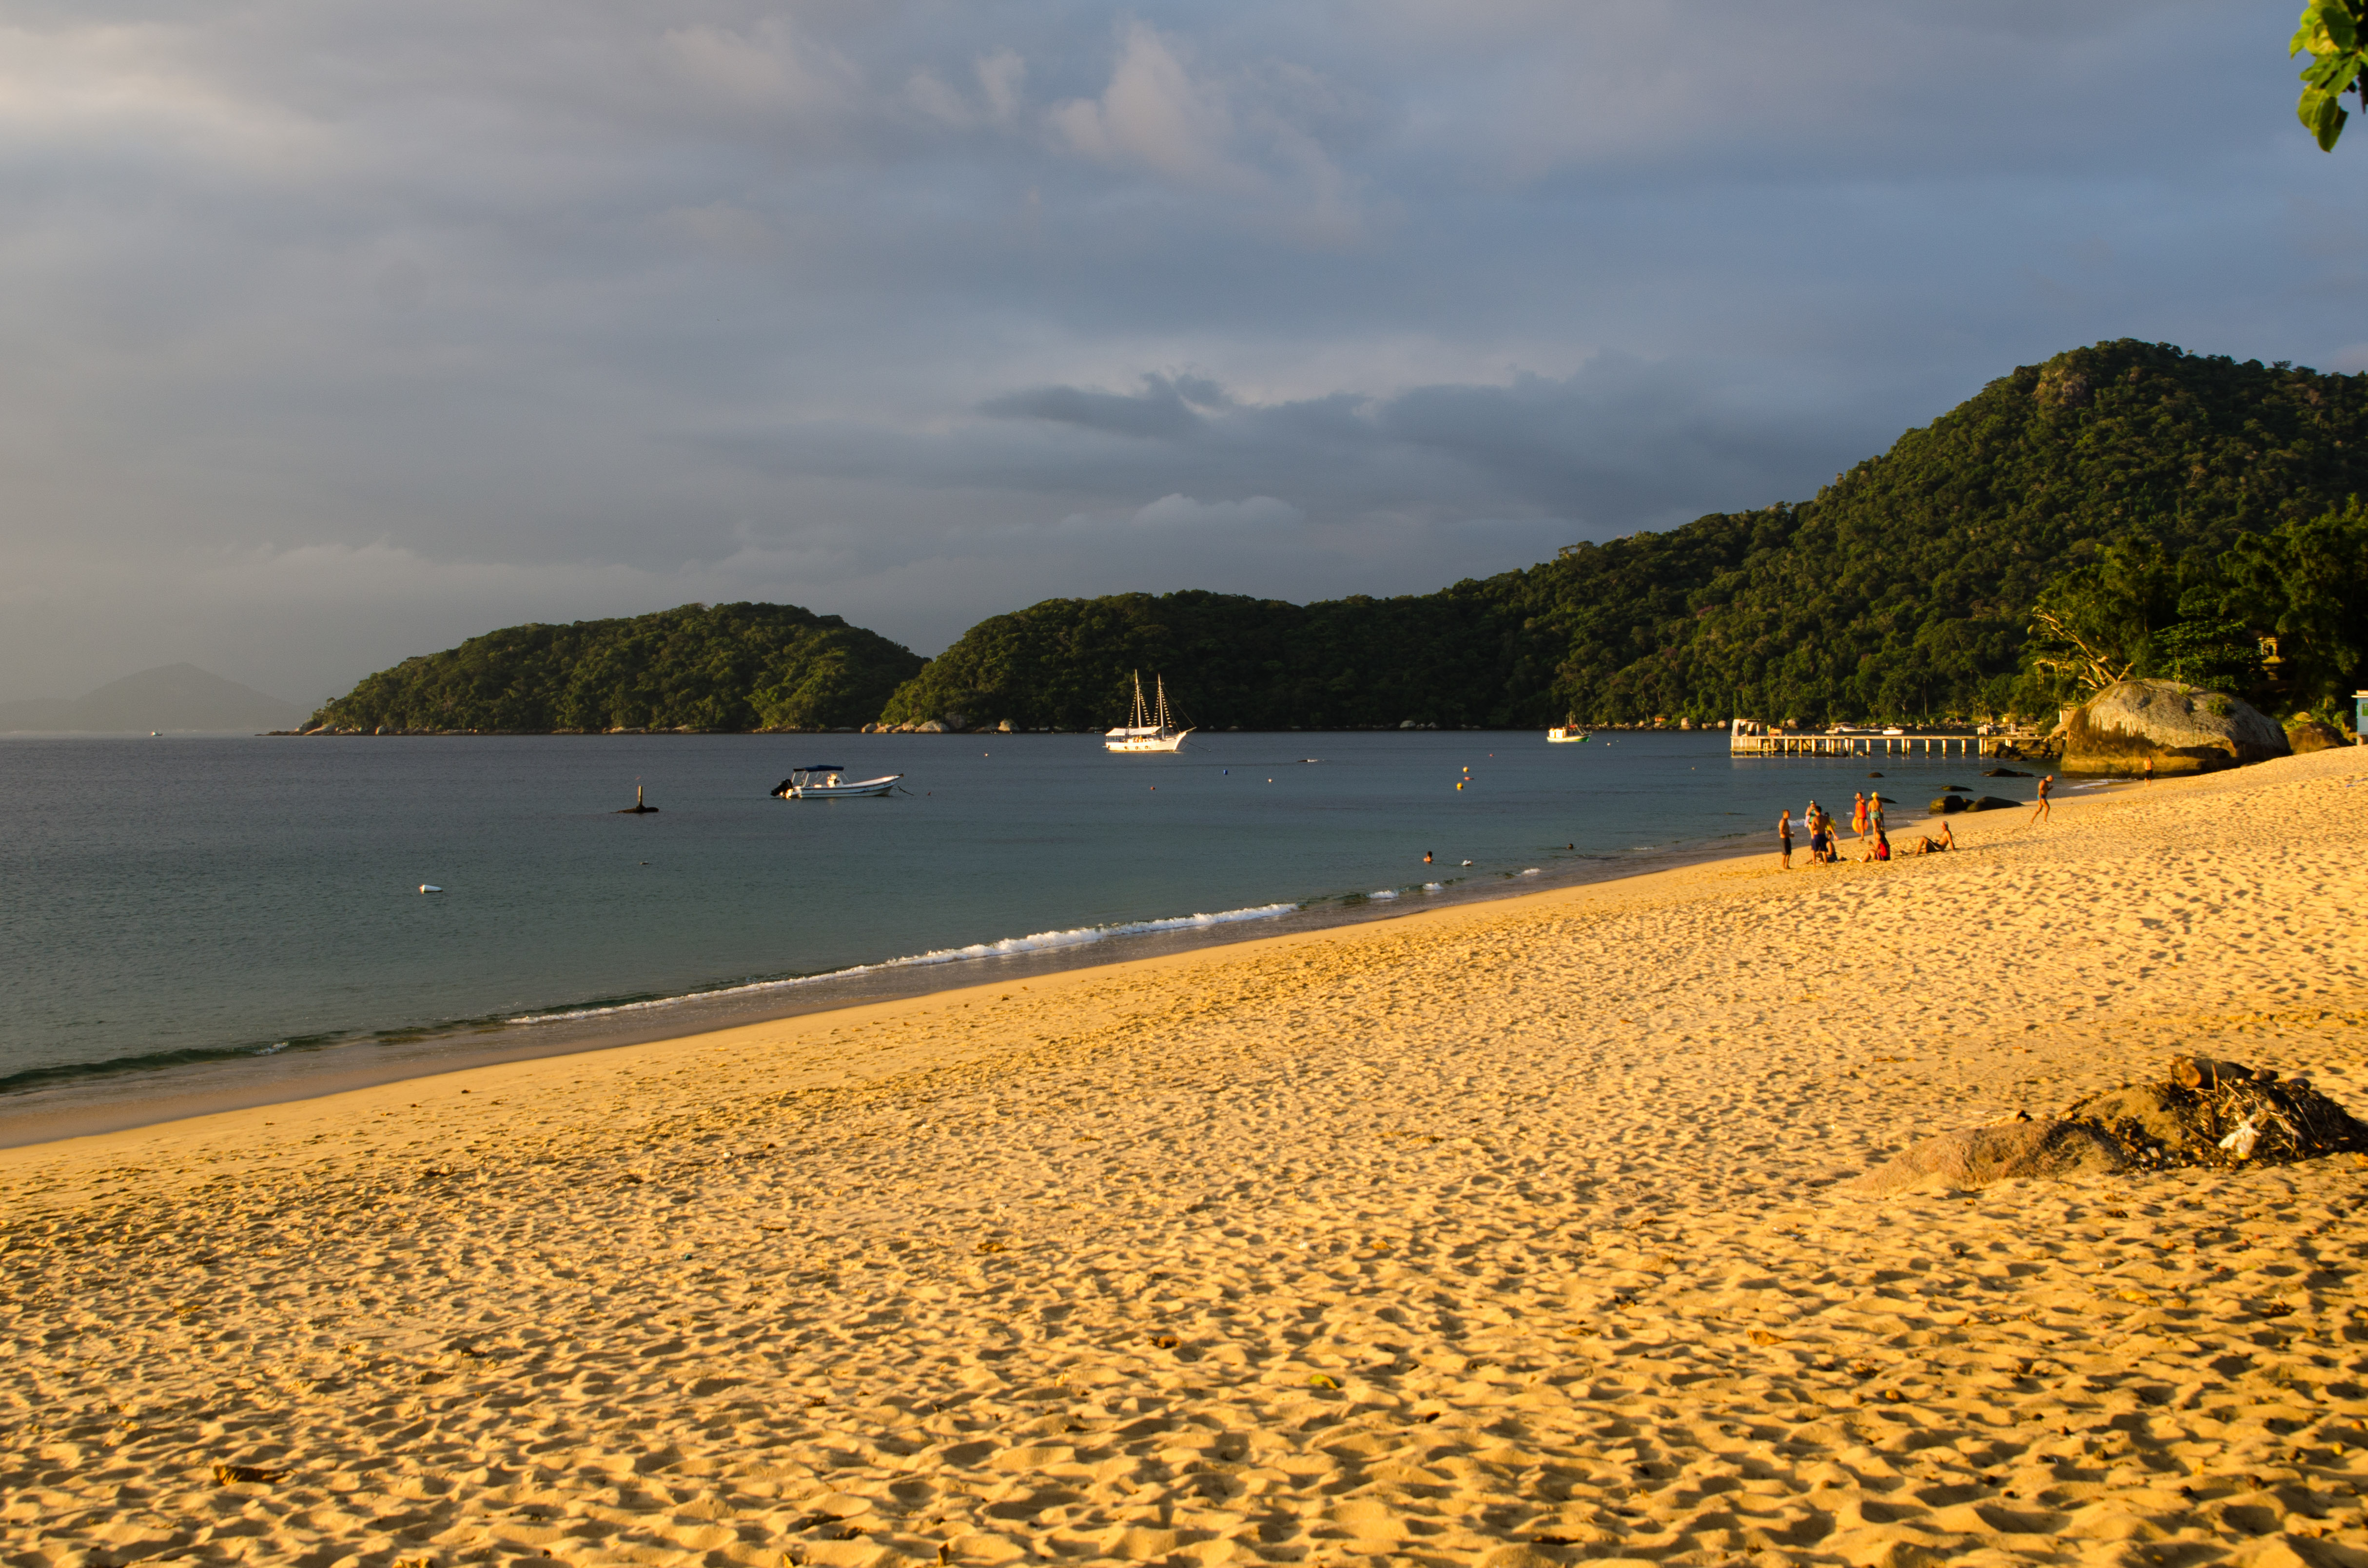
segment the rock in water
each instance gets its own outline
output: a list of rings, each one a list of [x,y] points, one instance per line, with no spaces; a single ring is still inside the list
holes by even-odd
[[[2127,1164],[2123,1149],[2110,1134],[2086,1123],[2054,1119],[2011,1121],[1943,1134],[1919,1142],[1895,1159],[1848,1184],[1842,1190],[1864,1196],[1883,1196],[1926,1185],[1965,1190],[2020,1176],[2054,1178],[2085,1173],[2112,1173]]]
[[[2239,699],[2172,681],[2144,679],[2123,681],[2106,688],[2073,714],[2065,730],[2063,765],[2067,771],[2127,774],[2143,772],[2149,758],[2160,776],[2210,771],[2290,755],[2291,748],[2283,729]]]

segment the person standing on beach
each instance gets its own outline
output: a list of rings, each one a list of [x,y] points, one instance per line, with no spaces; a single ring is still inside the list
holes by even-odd
[[[1870,792],[1867,801],[1868,822],[1874,836],[1880,841],[1885,837],[1885,827],[1884,811],[1884,801],[1878,792]]]
[[[1854,792],[1853,824],[1856,836],[1861,841],[1867,836],[1869,813],[1867,797],[1863,791]]]
[[[1789,870],[1793,846],[1793,831],[1790,811],[1788,807],[1781,812],[1778,832],[1780,843],[1781,869]]]
[[[2037,796],[2033,812],[2026,824],[2047,820],[2050,814],[2049,795],[2053,780],[2053,774],[2043,777],[2037,788]]]

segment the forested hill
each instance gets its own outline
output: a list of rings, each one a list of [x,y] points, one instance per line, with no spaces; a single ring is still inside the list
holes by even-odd
[[[874,719],[892,691],[920,670],[923,659],[874,632],[792,606],[746,604],[695,606],[627,619],[507,628],[471,639],[453,649],[411,659],[370,676],[311,717],[307,726],[361,732],[690,730],[817,729],[862,724]]]
[[[2061,694],[2019,674],[2034,601],[2051,583],[2078,586],[2063,602],[2105,612],[2124,652],[2208,644],[2249,659],[2250,637],[2278,633],[2324,693],[2367,676],[2368,604],[2352,554],[2368,512],[2303,528],[2368,491],[2368,379],[2212,357],[2125,340],[2075,350],[2017,370],[1803,502],[1565,550],[1554,562],[1425,595],[1299,604],[1198,592],[1048,601],[980,622],[933,662],[836,618],[771,604],[692,607],[627,619],[509,628],[371,676],[311,722],[342,730],[807,729],[950,718],[1036,728],[1100,728],[1126,718],[1132,672],[1161,673],[1185,721],[1202,727],[1269,728],[1633,722],[1649,718],[1926,721],[2046,711]],[[2169,610],[2175,605],[2181,638],[2156,636]]]
[[[1746,714],[1780,720],[1975,718],[2009,710],[2032,604],[2049,581],[2119,541],[2150,541],[2188,561],[2209,562],[2239,538],[2325,513],[2368,489],[2368,381],[2122,340],[2075,350],[2013,372],[1804,502],[1566,550],[1554,562],[1424,596],[1298,605],[1198,593],[1050,601],[979,623],[894,695],[883,717],[902,722],[945,715],[1058,728],[1106,724],[1124,717],[1131,670],[1164,671],[1171,697],[1201,726],[1602,722]]]

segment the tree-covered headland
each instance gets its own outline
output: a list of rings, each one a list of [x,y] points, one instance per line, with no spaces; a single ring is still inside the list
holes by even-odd
[[[2311,705],[2361,673],[2357,620],[2367,568],[2349,498],[2368,492],[2368,380],[2123,340],[2075,350],[2017,370],[1802,502],[1565,550],[1552,562],[1424,596],[1298,605],[1196,593],[1048,601],[976,625],[894,697],[883,718],[903,722],[947,713],[1052,728],[1105,723],[1125,712],[1132,670],[1160,671],[1190,720],[1212,727],[1641,722],[1651,719],[1933,722],[2051,713],[2085,678],[2032,639],[2034,607],[2082,605],[2073,621],[2116,627],[2112,655],[2142,674],[2208,667],[2198,660],[2271,635],[2283,652],[2273,706]],[[2148,584],[2135,608],[2103,588],[2142,559]],[[2266,673],[2249,666],[2234,674],[2258,688]]]
[[[615,730],[746,731],[825,729],[869,722],[894,689],[922,668],[923,659],[874,632],[792,606],[745,603],[710,607],[694,605],[644,616],[558,625],[529,624],[489,632],[446,651],[408,660],[370,676],[312,716],[307,726],[365,732],[602,732]]]
[[[1944,722],[2046,715],[2116,674],[2163,675],[2243,692],[2273,711],[2328,707],[2368,676],[2368,380],[2123,340],[2074,350],[2016,370],[1803,501],[1565,549],[1552,562],[1423,595],[1300,604],[1196,591],[1048,601],[983,620],[928,664],[874,634],[784,606],[693,607],[631,620],[509,629],[371,676],[315,719],[343,728],[530,730],[823,728],[877,721],[1097,730],[1127,717],[1133,673],[1160,674],[1185,722],[1208,729],[1723,721]]]

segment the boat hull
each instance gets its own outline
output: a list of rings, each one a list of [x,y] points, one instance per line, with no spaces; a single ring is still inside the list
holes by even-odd
[[[890,794],[904,775],[899,775],[838,785],[788,785],[776,792],[784,799],[840,799],[886,796]]]
[[[1114,753],[1170,753],[1178,751],[1191,730],[1166,733],[1131,734],[1121,732],[1110,732],[1105,738],[1105,749]]]

